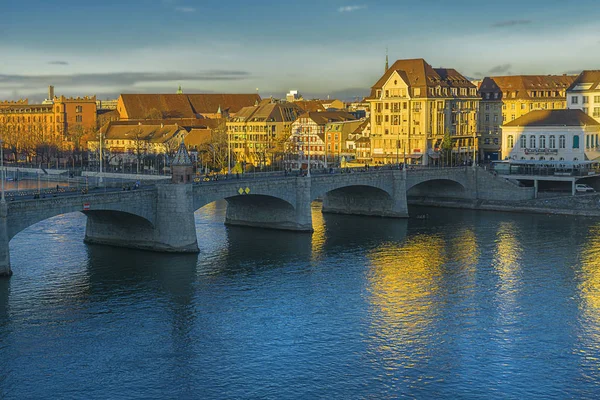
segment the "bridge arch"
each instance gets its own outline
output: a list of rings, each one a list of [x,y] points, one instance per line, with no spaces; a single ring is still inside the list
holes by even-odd
[[[464,184],[456,180],[444,178],[446,179],[434,179],[422,180],[422,181],[412,185],[407,190],[407,197],[426,197],[449,198],[458,198],[463,199],[469,197],[469,193]]]

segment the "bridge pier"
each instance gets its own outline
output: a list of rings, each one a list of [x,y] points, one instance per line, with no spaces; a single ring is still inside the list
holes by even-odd
[[[194,215],[192,187],[186,184],[182,185],[163,184],[157,185],[156,214],[154,224],[147,220],[138,216],[110,211],[95,211],[85,212],[87,216],[86,234],[84,241],[91,244],[99,244],[163,252],[195,253],[199,251],[197,243]]]
[[[408,210],[406,194],[406,180],[404,174],[400,171],[394,171],[392,177],[392,193],[371,187],[357,185],[339,189],[328,192],[323,198],[323,203],[322,212],[327,213],[354,215],[387,217],[398,218],[408,218]],[[374,180],[381,179],[389,179],[389,175],[382,177],[373,177]],[[384,187],[384,182],[377,186]]]
[[[309,178],[297,177],[295,184],[295,205],[281,199],[269,196],[261,195],[246,195],[230,197],[226,199],[228,203],[227,207],[225,224],[235,226],[243,226],[304,232],[312,232],[311,195],[310,191],[311,187],[311,182]]]
[[[9,242],[7,220],[7,203],[0,203],[0,277],[7,277],[12,275],[12,271],[10,265]]]

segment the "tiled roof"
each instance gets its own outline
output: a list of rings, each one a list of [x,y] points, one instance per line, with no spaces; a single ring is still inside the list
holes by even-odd
[[[256,106],[245,107],[238,111],[233,119],[233,122],[292,122],[304,111],[294,103],[268,103]]]
[[[122,139],[127,140],[135,140],[139,139],[144,141],[148,141],[152,143],[163,143],[168,141],[178,134],[183,128],[177,125],[131,125],[115,124],[111,122],[103,127],[105,130],[104,135],[105,139],[110,140]]]
[[[506,127],[544,126],[600,126],[600,123],[580,110],[570,109],[564,110],[540,110],[532,111],[504,125]]]
[[[346,112],[342,111],[328,111],[326,112],[311,112],[305,113],[299,116],[298,119],[304,118],[308,118],[313,120],[317,125],[325,125],[330,122],[338,122],[345,121],[356,120],[356,117]]]
[[[102,126],[100,130],[104,135],[110,126],[115,126],[119,125],[126,126],[149,125],[176,125],[189,131],[194,128],[200,129],[205,128],[216,128],[218,124],[218,120],[203,118],[200,119],[192,118],[190,119],[160,119],[154,120],[150,119],[134,120],[126,120],[112,121]]]
[[[512,99],[522,99],[531,100],[543,98],[556,99],[565,97],[563,96],[556,96],[556,92],[560,92],[565,90],[572,84],[576,77],[572,75],[517,75],[513,76],[484,77],[479,89],[482,99],[487,100],[487,93],[499,93],[497,98],[490,94],[489,100]],[[536,96],[532,96],[532,91],[536,91]]]
[[[187,166],[192,165],[192,162],[188,152],[185,144],[183,140],[182,140],[180,144],[179,148],[171,164],[173,166]]]
[[[294,104],[295,104],[303,110],[307,112],[313,112],[317,111],[322,112],[326,111],[321,102],[317,100],[303,100],[299,101],[295,101]]]
[[[568,89],[568,91],[589,90],[600,90],[600,70],[585,70],[580,73]]]
[[[161,114],[163,118],[198,118],[205,114],[216,114],[219,108],[235,113],[245,106],[253,105],[261,100],[259,94],[122,94],[120,97],[125,108],[128,119],[142,119],[155,117],[156,112]]]
[[[454,87],[461,88],[477,88],[472,83],[455,69],[439,68],[434,69],[423,59],[406,59],[404,60],[397,60],[384,74],[371,89],[371,93],[370,98],[375,98],[377,90],[382,88],[385,83],[387,82],[394,72],[397,72],[400,76],[408,85],[411,89],[418,88],[423,89],[420,97],[429,97],[427,88],[437,88],[435,87],[448,88]]]

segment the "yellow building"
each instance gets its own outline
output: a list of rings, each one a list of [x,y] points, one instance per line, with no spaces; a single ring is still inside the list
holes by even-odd
[[[479,90],[481,97],[479,119],[480,144],[481,156],[485,161],[492,161],[498,159],[499,152],[502,145],[501,138],[500,126],[512,121],[534,110],[566,109],[566,90],[573,82],[576,76],[562,75],[520,75],[515,76],[485,77],[481,83]]]
[[[366,99],[370,104],[371,116],[371,143],[372,163],[381,164],[402,162],[424,164],[438,163],[442,143],[445,133],[450,138],[455,156],[454,160],[466,160],[471,158],[477,144],[477,115],[479,108],[479,99],[476,86],[454,69],[440,68],[433,68],[423,59],[397,60],[384,74],[372,88],[370,97]]]
[[[235,160],[256,165],[271,165],[276,157],[285,153],[285,142],[289,138],[292,124],[303,111],[293,103],[264,103],[260,105],[245,107],[238,111],[235,116],[227,122],[227,130],[230,147]]]

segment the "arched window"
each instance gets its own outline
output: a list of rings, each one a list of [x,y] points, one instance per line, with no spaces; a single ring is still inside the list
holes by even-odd
[[[576,157],[572,160],[574,161],[578,161],[578,158]]]
[[[521,135],[520,138],[520,147],[522,148],[526,148],[526,137],[525,135]]]
[[[573,149],[578,149],[579,147],[579,135],[574,135],[573,138]]]
[[[539,147],[543,149],[546,148],[546,139],[545,135],[541,135],[539,139]]]
[[[556,142],[555,137],[554,135],[550,135],[549,138],[549,148],[555,149],[556,147]]]
[[[530,138],[530,148],[534,149],[535,147],[536,149],[536,137],[533,135],[531,135]]]
[[[540,156],[539,160],[545,160],[545,157],[544,156]]]
[[[509,135],[508,138],[508,146],[511,150],[514,146],[514,137],[511,135]]]
[[[551,158],[548,160],[553,161],[555,160],[554,157],[549,157]]]
[[[560,135],[559,138],[559,148],[563,149],[566,148],[566,140],[565,135]]]
[[[525,160],[525,157],[521,157],[521,160]]]
[[[535,160],[535,157],[530,157],[530,160]]]
[[[560,159],[560,161],[564,161],[564,157],[560,157],[559,161]]]

